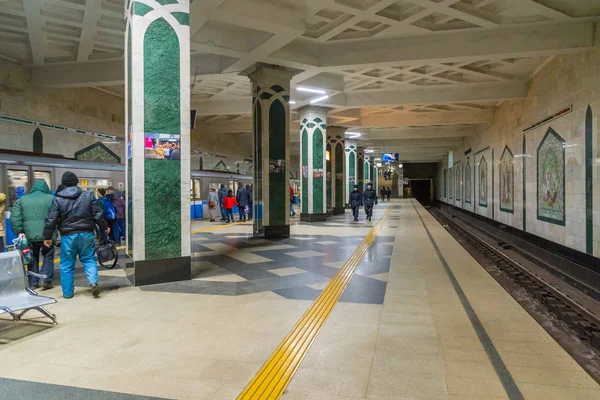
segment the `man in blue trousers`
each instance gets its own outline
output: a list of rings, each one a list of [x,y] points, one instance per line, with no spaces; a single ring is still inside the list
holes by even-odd
[[[74,173],[67,171],[62,175],[62,183],[66,188],[56,194],[47,216],[44,231],[44,244],[49,248],[52,244],[52,236],[57,227],[61,235],[61,248],[60,261],[61,283],[64,298],[68,299],[74,297],[74,273],[78,255],[94,297],[99,297],[97,262],[95,252],[95,241],[94,228],[96,223],[102,231],[111,232],[103,215],[103,210],[95,201],[90,191],[84,191],[78,187],[79,180]]]

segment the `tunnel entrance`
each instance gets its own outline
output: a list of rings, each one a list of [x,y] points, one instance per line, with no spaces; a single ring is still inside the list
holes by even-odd
[[[433,199],[433,183],[432,179],[409,179],[409,183],[406,188],[405,197],[412,197],[416,199],[423,204],[428,204],[432,203]]]

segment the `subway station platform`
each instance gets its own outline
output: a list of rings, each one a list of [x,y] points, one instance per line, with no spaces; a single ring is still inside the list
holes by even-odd
[[[305,224],[294,218],[289,240],[252,240],[250,223],[228,225],[200,223],[192,225],[193,279],[189,281],[132,288],[121,269],[100,271],[101,299],[93,299],[79,269],[75,298],[63,301],[58,287],[44,293],[59,298],[59,303],[48,308],[58,316],[59,326],[0,321],[0,399],[214,399],[269,398],[261,388],[268,387],[263,367],[282,370],[275,361],[285,362],[277,390],[284,390],[283,399],[349,400],[468,399],[600,399],[600,387],[516,302],[416,200],[403,199],[377,205],[372,222],[352,222],[349,212],[321,223]],[[292,344],[284,339],[294,332],[302,332]],[[339,283],[341,274],[349,279],[347,286]]]

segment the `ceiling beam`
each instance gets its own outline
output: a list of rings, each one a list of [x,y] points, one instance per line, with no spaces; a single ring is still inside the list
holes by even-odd
[[[41,0],[30,0],[22,2],[26,16],[26,20],[31,52],[34,65],[43,65],[45,62],[45,48],[42,33],[41,10]]]
[[[406,139],[432,139],[453,138],[471,136],[476,136],[476,126],[441,126],[439,127],[419,127],[415,128],[409,127],[387,128],[381,129],[352,129],[351,132],[361,131],[361,139],[370,140],[379,140],[394,139],[399,140]]]
[[[475,30],[437,35],[419,36],[377,40],[363,40],[335,43],[314,44],[310,55],[306,53],[305,45],[295,41],[271,55],[271,59],[297,60],[308,64],[318,62],[316,66],[326,68],[349,68],[399,65],[399,63],[413,65],[438,62],[543,56],[568,53],[586,50],[593,46],[593,21],[576,21],[575,22],[513,26],[506,28]]]
[[[493,111],[489,110],[468,111],[438,112],[406,112],[394,114],[382,115],[370,115],[362,117],[358,125],[362,127],[385,127],[408,126],[445,125],[472,124],[492,123]]]
[[[101,12],[102,1],[99,1],[86,2],[86,8],[84,12],[84,18],[78,46],[77,62],[88,61],[94,47],[94,42],[97,31],[97,25]]]
[[[461,143],[463,139],[462,137],[440,138],[433,138],[435,139],[428,138],[410,139],[394,138],[382,140],[373,140],[367,136],[362,136],[360,142],[360,143],[374,149],[391,147],[414,148],[445,147],[452,147]]]
[[[54,65],[36,66],[32,66],[32,78],[34,83],[38,86],[52,88],[64,88],[124,85],[124,59],[116,59],[118,60],[94,61],[82,63],[71,63]],[[212,54],[192,54],[190,70],[192,77],[197,71],[198,75],[197,79],[203,79],[204,76],[219,75],[229,62],[231,58]]]

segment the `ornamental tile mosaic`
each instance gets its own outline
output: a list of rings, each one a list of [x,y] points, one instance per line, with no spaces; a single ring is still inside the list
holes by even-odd
[[[454,167],[455,171],[455,199],[460,202],[461,195],[461,191],[462,187],[461,182],[461,166],[462,165],[458,164]]]
[[[500,210],[505,212],[514,213],[514,156],[510,149],[506,146],[500,158],[500,172],[499,170],[500,178],[499,186],[500,206]]]
[[[560,225],[565,225],[565,140],[561,137],[551,128],[549,128],[537,149],[537,218],[540,220]]]
[[[472,179],[470,162],[468,160],[465,169],[464,185],[464,189],[465,195],[464,193],[465,202],[470,204],[472,200],[471,201],[472,195]]]
[[[479,206],[487,207],[488,201],[488,165],[485,157],[482,157],[479,164],[479,174],[478,178],[479,180],[478,184]]]

